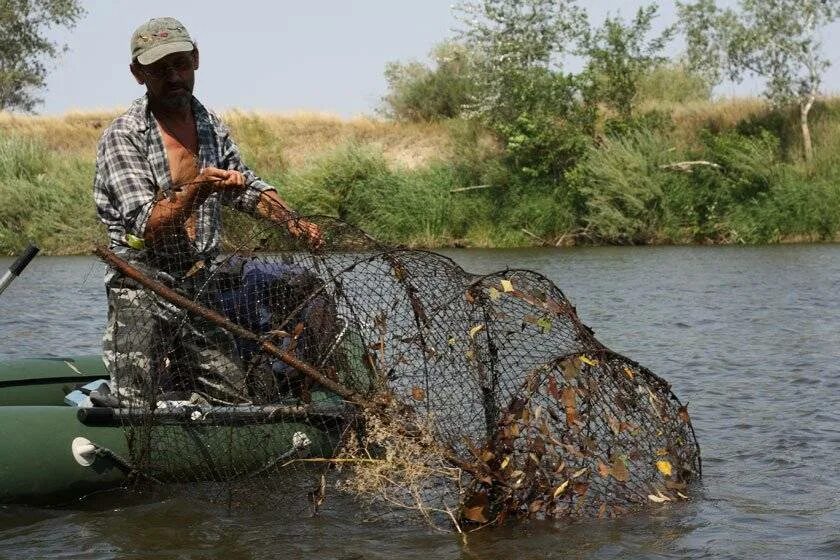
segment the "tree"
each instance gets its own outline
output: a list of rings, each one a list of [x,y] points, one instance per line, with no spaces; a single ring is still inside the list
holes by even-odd
[[[456,11],[463,26],[459,37],[474,54],[475,91],[468,115],[478,119],[496,133],[505,146],[505,161],[521,176],[537,184],[552,185],[560,181],[565,170],[575,162],[587,142],[586,131],[595,118],[582,105],[576,76],[563,70],[564,55],[573,51],[586,25],[585,12],[572,0],[470,0],[456,5]]]
[[[483,0],[462,2],[455,7],[463,27],[460,36],[476,55],[477,94],[473,108],[475,113],[493,120],[498,119],[509,121],[517,117],[540,97],[540,88],[545,85],[545,75],[562,73],[562,57],[577,40],[585,28],[585,12],[578,7],[575,0]]]
[[[45,35],[46,28],[57,26],[72,28],[84,12],[78,0],[0,0],[0,110],[16,109],[31,112],[41,100],[36,95],[35,91],[44,87],[47,70],[46,61],[59,55],[66,47],[48,39]]]
[[[586,74],[588,85],[588,94],[592,101],[602,103],[614,110],[622,119],[631,119],[634,107],[638,100],[638,90],[641,80],[656,67],[665,63],[667,59],[661,53],[674,34],[675,28],[669,25],[659,36],[647,39],[658,10],[655,5],[639,7],[634,18],[626,25],[617,17],[608,17],[600,28],[585,33],[582,42],[581,54],[587,59]]]
[[[692,2],[677,2],[680,20],[686,34],[689,64],[717,81],[723,72],[736,82],[750,74],[766,79],[765,96],[776,106],[798,103],[805,160],[811,161],[813,153],[808,117],[819,91],[823,74],[830,62],[821,55],[821,42],[818,35],[819,29],[840,17],[840,0],[739,0],[738,10],[718,8],[714,0],[696,0]]]
[[[387,116],[400,120],[427,122],[442,119],[458,117],[472,100],[474,91],[473,68],[472,54],[466,46],[454,41],[446,41],[434,47],[431,56],[435,64],[433,68],[418,62],[399,63],[391,62],[386,65],[385,76],[389,91],[383,99],[384,105],[382,112]]]

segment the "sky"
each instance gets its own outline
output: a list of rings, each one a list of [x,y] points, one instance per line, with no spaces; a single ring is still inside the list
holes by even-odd
[[[144,92],[128,72],[130,36],[136,27],[152,17],[171,16],[181,20],[199,45],[202,63],[197,74],[195,94],[208,106],[218,110],[234,109],[284,113],[311,111],[335,114],[345,117],[373,114],[387,88],[383,73],[387,61],[425,60],[434,45],[452,36],[459,25],[450,7],[454,0],[132,0],[82,0],[87,13],[73,30],[52,31],[49,35],[69,48],[51,68],[39,113],[48,114],[125,107]],[[834,23],[824,34],[824,51],[834,63],[825,76],[824,92],[840,92],[840,25]],[[608,13],[628,16],[648,0],[589,0],[586,4],[592,22],[600,22]],[[720,96],[760,94],[761,84],[756,79],[739,85],[725,83],[715,91]],[[663,27],[676,19],[673,0],[660,2],[659,28]],[[678,41],[671,46],[667,54],[675,57],[682,49]]]

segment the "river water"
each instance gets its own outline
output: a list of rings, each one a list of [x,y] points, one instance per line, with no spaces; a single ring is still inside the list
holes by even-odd
[[[471,534],[465,543],[456,535],[434,532],[420,525],[368,520],[348,497],[330,494],[318,517],[295,505],[271,511],[231,511],[179,495],[162,494],[154,499],[115,495],[59,508],[0,506],[0,558],[337,558],[478,558],[840,558],[840,244],[761,247],[666,247],[491,251],[459,250],[445,251],[468,270],[482,273],[506,267],[536,269],[551,278],[575,304],[582,319],[605,345],[643,364],[673,383],[674,392],[688,405],[703,453],[704,480],[689,502],[622,519],[564,523],[532,522]],[[39,257],[0,298],[0,361],[38,355],[64,356],[96,353],[106,312],[101,267],[89,257],[57,258]],[[0,271],[11,262],[0,258]]]

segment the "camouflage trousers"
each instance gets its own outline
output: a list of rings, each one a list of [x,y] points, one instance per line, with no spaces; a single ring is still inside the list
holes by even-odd
[[[108,321],[103,341],[103,359],[110,376],[111,384],[123,406],[148,406],[158,400],[166,393],[174,393],[179,396],[166,398],[192,398],[219,404],[236,404],[248,402],[244,369],[237,355],[233,338],[224,330],[201,319],[192,317],[147,290],[119,285],[108,288]]]

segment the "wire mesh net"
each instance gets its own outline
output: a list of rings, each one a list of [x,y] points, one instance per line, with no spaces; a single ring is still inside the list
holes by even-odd
[[[101,248],[98,252],[112,267],[123,269],[110,284],[105,356],[112,377],[111,396],[100,399],[128,435],[132,475],[149,481],[213,481],[222,498],[235,502],[305,487],[313,504],[322,500],[326,482],[317,466],[340,466],[340,487],[373,505],[416,511],[429,520],[441,516],[452,525],[500,523],[511,516],[544,518],[612,516],[652,503],[686,499],[689,483],[701,475],[699,450],[687,412],[665,382],[644,367],[602,346],[579,320],[572,304],[549,280],[534,271],[510,270],[480,276],[469,274],[450,259],[431,252],[384,246],[339,220],[310,217],[320,227],[325,245],[314,252],[277,224],[243,220],[227,237],[225,251],[213,260],[201,259],[188,243],[142,250],[118,257]],[[287,482],[303,471],[314,484],[300,486]]]

